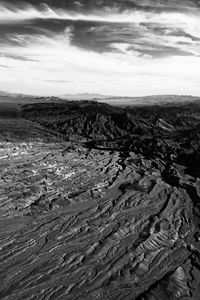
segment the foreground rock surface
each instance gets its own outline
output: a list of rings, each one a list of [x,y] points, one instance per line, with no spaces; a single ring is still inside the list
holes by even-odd
[[[74,134],[74,141],[60,140],[64,133],[32,119],[31,128],[38,128],[29,135],[30,130],[25,130],[30,123],[23,123],[23,129],[28,133],[20,137],[15,134],[4,136],[1,132],[0,155],[0,278],[0,299],[7,299],[103,299],[151,300],[156,299],[199,299],[200,274],[199,191],[198,166],[188,170],[188,162],[183,164],[183,150],[176,159],[170,152],[171,157],[163,151],[165,145],[159,137],[159,150],[151,155],[146,155],[147,147],[138,140],[141,150],[134,148],[130,142],[126,149],[112,149],[110,139],[104,142],[87,140],[81,146]],[[175,135],[170,133],[174,124],[168,125],[158,116],[158,127],[167,132],[171,144]],[[9,130],[13,133],[17,120],[11,120]],[[80,140],[86,138],[82,133]],[[199,159],[197,150],[195,159]]]

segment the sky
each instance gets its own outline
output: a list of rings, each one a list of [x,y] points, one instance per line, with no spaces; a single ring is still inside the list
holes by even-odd
[[[165,94],[194,95],[200,96],[200,1],[194,0],[80,0],[50,0],[0,1],[0,90],[15,93],[22,93],[34,95],[56,95],[83,93],[95,93],[119,96],[139,96]]]

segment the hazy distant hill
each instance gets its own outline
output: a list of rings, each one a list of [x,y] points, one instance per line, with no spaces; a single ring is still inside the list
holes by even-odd
[[[133,105],[145,105],[166,104],[170,103],[179,104],[182,102],[193,102],[200,101],[200,97],[195,96],[183,95],[152,95],[154,96],[136,97],[113,97],[100,100],[100,102],[105,102],[111,105],[122,105],[126,106]]]
[[[136,97],[112,96],[97,94],[88,93],[76,94],[68,94],[62,95],[58,97],[54,96],[37,96],[21,94],[10,93],[2,91],[0,91],[0,103],[4,102],[8,103],[8,102],[17,104],[15,102],[21,103],[50,102],[77,101],[87,100],[89,101],[94,100],[101,103],[105,103],[116,106],[118,105],[123,106],[132,106],[137,105],[135,106],[157,105],[178,104],[183,103],[200,101],[200,97],[195,96],[183,95],[157,95],[141,97]]]
[[[27,97],[31,97],[29,98],[34,97],[34,96],[27,95],[19,93],[11,93],[3,91],[0,91],[0,97],[6,97],[4,98],[9,97],[15,98],[18,97],[24,97],[22,98]]]
[[[100,99],[104,99],[115,98],[114,96],[104,95],[98,94],[86,93],[83,93],[79,94],[69,94],[61,95],[60,97],[61,99],[72,100],[87,100]]]

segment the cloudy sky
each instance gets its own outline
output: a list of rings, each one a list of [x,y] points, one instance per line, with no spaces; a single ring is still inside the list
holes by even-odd
[[[161,94],[182,94],[200,95],[200,1],[194,0],[79,0],[50,0],[0,1],[0,90],[20,93],[44,95],[61,95],[67,93],[97,93],[115,95],[137,96]]]

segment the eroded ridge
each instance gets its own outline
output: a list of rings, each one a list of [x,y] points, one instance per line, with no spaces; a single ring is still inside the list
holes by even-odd
[[[199,260],[197,255],[200,251],[197,219],[194,215],[195,205],[194,191],[199,191],[199,182],[191,176],[186,185],[184,169],[173,163],[173,173],[179,183],[175,184],[166,175],[168,168],[164,161],[157,158],[153,161],[133,152],[128,152],[96,150],[73,146],[68,143],[47,143],[41,142],[1,142],[0,207],[0,295],[1,299],[71,299],[86,299],[90,300],[99,299],[198,299],[198,286],[197,281]]]

